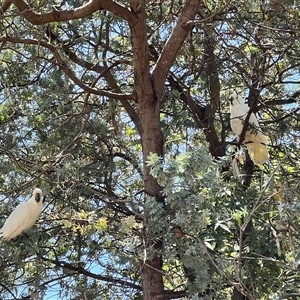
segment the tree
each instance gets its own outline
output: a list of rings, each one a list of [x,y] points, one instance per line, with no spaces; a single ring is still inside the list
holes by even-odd
[[[3,256],[1,263],[1,296],[6,299],[27,299],[44,295],[72,299],[230,299],[284,299],[298,296],[298,232],[299,113],[298,68],[299,64],[298,13],[294,3],[229,1],[223,3],[199,0],[148,2],[137,0],[126,2],[92,0],[84,4],[79,1],[35,2],[3,1],[1,9],[1,86],[1,190],[3,219],[17,203],[16,198],[30,194],[32,186],[42,187],[46,198],[46,205],[37,226],[16,241],[2,242]],[[228,97],[232,88],[244,95],[252,111],[259,115],[261,124],[269,139],[270,163],[255,167],[246,152],[237,144],[229,126]]]

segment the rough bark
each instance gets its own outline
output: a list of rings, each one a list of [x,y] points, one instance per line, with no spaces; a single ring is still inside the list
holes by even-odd
[[[174,28],[163,49],[161,54],[158,59],[152,74],[152,78],[154,85],[155,92],[158,98],[162,97],[164,85],[170,69],[176,59],[177,53],[183,44],[186,37],[192,25],[189,21],[194,19],[200,7],[202,1],[196,0],[187,0],[179,16],[178,21]]]
[[[131,1],[130,5],[137,17],[138,21],[131,25],[131,36],[133,56],[134,76],[136,98],[138,113],[141,124],[141,133],[144,169],[144,187],[146,195],[150,195],[156,198],[158,202],[162,202],[161,189],[155,178],[150,175],[150,169],[146,164],[147,158],[151,152],[161,156],[163,155],[163,141],[159,115],[160,108],[153,90],[150,77],[150,73],[146,25],[146,18],[145,14],[144,1]],[[164,287],[162,275],[162,263],[161,250],[162,244],[161,239],[154,241],[148,238],[146,227],[151,217],[148,211],[144,212],[144,221],[145,227],[143,237],[145,257],[140,263],[143,293],[143,299],[148,300],[165,300],[167,297],[164,292]],[[153,249],[151,256],[147,255],[149,249]]]
[[[163,203],[163,198],[161,194],[162,189],[154,178],[150,174],[150,168],[145,164],[150,153],[155,153],[162,157],[163,155],[163,138],[160,121],[160,105],[166,78],[180,48],[189,31],[189,26],[183,26],[187,21],[195,17],[201,1],[195,0],[190,0],[186,1],[179,19],[162,52],[158,60],[151,77],[150,74],[149,59],[146,24],[145,8],[145,4],[143,0],[132,0],[129,5],[136,16],[138,21],[130,24],[133,55],[134,74],[136,99],[138,112],[141,124],[141,132],[144,167],[144,183],[145,193],[156,198],[157,202]],[[161,255],[162,243],[161,237],[155,240],[148,239],[147,232],[145,228],[143,237],[144,239],[145,250],[154,249],[149,259],[140,262],[143,292],[143,296],[144,300],[160,300],[169,299],[164,290],[162,271],[162,259]],[[149,212],[145,211],[144,219],[145,227],[151,219]]]
[[[215,115],[219,109],[220,105],[220,84],[214,51],[214,41],[207,36],[208,41],[207,42],[204,49],[204,55],[206,67],[207,77],[208,82],[209,86],[210,99],[210,103],[205,109],[204,123],[206,124],[206,130],[205,132],[207,141],[209,142],[209,149],[211,154],[216,158],[224,156],[225,152],[225,144],[222,144],[219,140],[219,138],[215,128],[214,119],[215,121]]]

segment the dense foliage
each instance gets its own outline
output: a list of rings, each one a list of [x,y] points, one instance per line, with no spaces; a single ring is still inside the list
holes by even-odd
[[[98,299],[148,299],[146,279],[155,277],[163,283],[164,295],[155,295],[152,299],[294,299],[300,298],[299,282],[300,237],[299,232],[300,207],[299,202],[300,140],[299,87],[300,45],[299,38],[300,18],[298,1],[194,1],[125,1],[91,1],[86,4],[76,0],[24,2],[20,1],[3,1],[0,13],[0,207],[1,225],[15,206],[29,197],[34,187],[42,188],[46,204],[37,225],[14,241],[1,241],[0,276],[0,299]],[[255,166],[243,148],[237,149],[236,138],[231,131],[228,98],[233,89],[245,97],[257,116],[269,142],[270,159],[265,165]],[[153,118],[148,116],[152,104],[144,100],[153,92],[154,115],[159,118],[162,141]],[[186,18],[189,9],[197,2],[196,15],[190,19]],[[142,275],[146,267],[153,277]],[[159,269],[149,263],[156,260],[160,265]],[[146,24],[137,25],[144,15]],[[143,44],[143,29],[147,38]]]

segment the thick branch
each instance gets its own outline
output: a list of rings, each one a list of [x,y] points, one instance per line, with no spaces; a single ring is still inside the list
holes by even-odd
[[[297,108],[293,110],[289,113],[285,115],[280,118],[279,118],[272,120],[268,120],[264,121],[264,124],[271,124],[278,123],[290,117],[294,117],[298,115],[297,114],[300,109],[300,107]]]
[[[295,92],[290,96],[286,99],[273,99],[269,101],[264,102],[262,105],[257,106],[257,110],[260,110],[261,107],[266,107],[276,105],[284,105],[288,104],[297,103],[297,99],[300,95],[300,91],[299,90]]]
[[[159,58],[154,68],[152,75],[152,79],[157,99],[161,99],[163,93],[164,85],[170,69],[176,59],[177,53],[183,44],[186,37],[190,30],[191,26],[187,22],[195,18],[197,12],[198,12],[201,2],[202,1],[196,0],[186,0],[185,4],[178,19],[178,21],[165,45]]]
[[[176,80],[174,76],[168,76],[168,81],[172,90],[175,90],[179,92],[179,97],[189,108],[198,127],[204,129],[206,128],[203,122],[204,118],[205,108],[197,104],[183,89],[180,85],[177,79]]]
[[[150,78],[149,63],[149,57],[147,37],[146,19],[145,12],[145,4],[143,0],[132,0],[130,3],[131,8],[135,13],[138,17],[138,22],[130,25],[132,47],[133,57],[134,77],[135,87],[135,91],[137,95],[137,102],[141,101],[145,103],[149,102],[148,99],[152,102],[154,97],[153,92],[152,86]]]
[[[8,10],[11,4],[11,2],[6,0],[4,0],[1,7],[0,8],[0,17],[2,17],[2,16],[6,10]]]
[[[105,68],[105,67],[93,64],[81,59],[74,53],[67,48],[68,47],[63,47],[64,52],[68,55],[69,59],[75,63],[89,70],[92,70],[102,75],[105,79],[114,92],[121,94],[122,94],[122,92],[117,83],[114,77],[110,71],[111,65],[109,68]],[[128,99],[120,99],[120,101],[122,105],[134,123],[136,127],[140,134],[141,134],[141,130],[140,120],[136,112],[129,102]]]
[[[70,270],[75,271],[81,274],[88,276],[88,277],[111,283],[120,284],[127,287],[133,288],[137,290],[141,290],[141,287],[131,282],[126,281],[118,278],[115,278],[93,273],[79,266],[75,266],[69,263],[62,261],[49,259],[40,255],[37,256],[44,261],[50,262],[54,264],[59,267]]]
[[[206,37],[208,41],[207,42],[204,48],[204,58],[206,66],[206,71],[208,79],[209,87],[209,91],[211,99],[210,103],[212,108],[211,111],[212,116],[209,116],[213,123],[215,113],[216,113],[217,109],[219,109],[220,101],[220,84],[218,72],[215,55],[214,52],[214,41],[208,36],[208,32]]]
[[[207,41],[204,48],[204,60],[206,68],[207,80],[209,85],[210,103],[205,109],[204,122],[207,126],[207,130],[205,131],[206,137],[210,144],[209,148],[210,152],[213,156],[217,158],[225,155],[225,146],[224,141],[219,142],[219,137],[216,131],[215,124],[214,122],[216,113],[220,108],[220,85],[219,74],[217,66],[216,58],[214,53],[215,45],[214,39],[210,35],[212,34],[209,29],[206,33],[206,37]]]
[[[94,94],[108,97],[118,99],[134,99],[134,95],[132,94],[123,94],[110,92],[96,89],[90,87],[84,84],[81,80],[77,78],[70,68],[68,67],[66,63],[62,58],[56,48],[56,47],[51,44],[44,41],[35,40],[31,39],[24,39],[9,37],[5,36],[7,37],[0,37],[0,42],[8,42],[26,44],[36,45],[44,47],[48,49],[54,56],[58,65],[69,78],[76,84],[85,91]]]
[[[61,11],[59,10],[52,10],[51,12],[43,13],[36,12],[25,0],[11,0],[3,3],[0,12],[0,18],[9,7],[9,3],[13,3],[20,11],[23,16],[33,25],[40,25],[53,22],[58,22],[70,20],[80,19],[91,15],[95,12],[99,10],[107,10],[129,22],[133,22],[136,17],[131,11],[124,7],[110,0],[91,0],[87,3],[79,7],[74,9]]]
[[[117,152],[113,154],[114,157],[118,157],[122,158],[127,161],[131,164],[132,164],[132,165],[142,178],[143,176],[143,171],[138,163],[128,155],[122,152]]]

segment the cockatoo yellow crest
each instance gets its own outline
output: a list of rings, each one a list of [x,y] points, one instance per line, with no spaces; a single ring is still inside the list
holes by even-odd
[[[38,218],[41,212],[42,208],[42,190],[38,189],[34,189],[32,197],[29,200],[18,205],[5,222],[3,226],[0,230],[0,236],[7,240],[11,240],[21,234],[22,232],[27,230],[32,227],[32,226]]]
[[[265,136],[262,132],[254,113],[251,113],[248,124],[242,144],[247,147],[249,155],[253,162],[257,165],[265,163],[269,158],[267,147],[267,141]],[[239,96],[235,91],[230,97],[231,104],[230,107],[230,121],[231,127],[233,131],[236,134],[238,142],[242,132],[249,109],[249,105],[245,104],[241,96]]]

